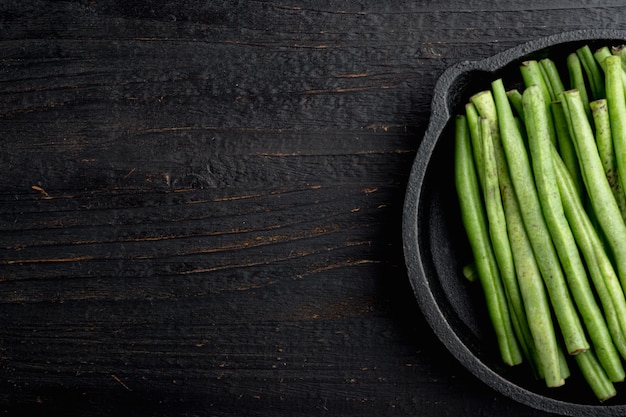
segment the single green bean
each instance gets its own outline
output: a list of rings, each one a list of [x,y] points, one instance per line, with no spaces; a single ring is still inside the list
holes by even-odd
[[[511,105],[515,111],[518,117],[523,121],[522,95],[517,89],[513,89],[506,92],[507,96],[509,99]]]
[[[546,102],[548,103],[552,101],[557,100],[558,94],[562,93],[565,89],[564,85],[559,72],[554,61],[549,58],[544,58],[539,61],[540,66],[543,70],[544,78],[549,90],[550,94],[550,100]]]
[[[554,101],[551,103],[552,117],[553,117],[559,152],[575,184],[578,195],[582,197],[584,194],[584,186],[580,171],[579,163],[578,160],[573,142],[569,132],[569,128],[567,124],[567,120],[563,111],[563,107],[561,101]]]
[[[595,136],[599,154],[604,170],[606,176],[623,218],[626,220],[626,195],[621,182],[616,159],[611,130],[611,126],[608,109],[607,99],[601,99],[589,103],[592,113],[595,129]]]
[[[610,50],[607,46],[603,46],[595,51],[593,55],[596,61],[600,67],[603,71],[606,71],[605,66],[603,61],[607,56],[611,56],[612,54]]]
[[[465,105],[465,114],[468,125],[471,143],[473,152],[474,162],[476,168],[479,181],[479,187],[482,191],[485,182],[484,175],[484,169],[481,168],[484,166],[480,126],[479,119],[480,117],[473,103],[470,102]]]
[[[610,132],[615,158],[617,171],[617,175],[620,179],[622,190],[626,190],[626,106],[624,90],[624,84],[622,76],[621,59],[617,56],[612,55],[605,58],[604,62],[606,70],[606,92],[607,96],[606,101],[608,109]]]
[[[526,88],[532,85],[537,85],[540,89],[543,95],[546,108],[549,112],[550,103],[556,95],[551,85],[548,80],[548,75],[545,71],[544,67],[539,61],[533,60],[523,61],[520,70]],[[551,117],[548,121],[549,123],[549,133],[551,142],[555,144],[557,143],[554,123]]]
[[[526,88],[532,85],[538,85],[541,89],[543,95],[546,102],[551,102],[551,94],[549,85],[546,80],[541,66],[537,60],[528,60],[523,62],[520,67],[520,72]]]
[[[506,227],[506,219],[499,186],[498,169],[495,151],[489,122],[486,117],[481,117],[480,122],[483,155],[482,153],[484,176],[485,182],[483,191],[492,246],[499,268],[500,272],[507,294],[514,295],[519,293],[512,255]],[[518,304],[520,309],[514,308],[514,312],[521,311],[521,297]]]
[[[569,54],[566,61],[570,83],[570,89],[574,89],[578,90],[584,105],[585,111],[588,117],[591,118],[591,112],[588,103],[589,101],[585,77],[580,59],[575,52]]]
[[[603,402],[613,397],[617,394],[615,387],[606,374],[595,355],[593,351],[589,351],[583,352],[576,356],[576,361],[580,370],[584,378],[587,382],[599,401]]]

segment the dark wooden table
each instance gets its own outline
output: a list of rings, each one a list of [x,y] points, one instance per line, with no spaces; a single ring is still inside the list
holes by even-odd
[[[446,67],[463,60],[483,58],[536,37],[582,28],[626,28],[626,15],[621,1],[556,2],[551,0],[461,1],[231,1],[5,0],[0,2],[0,404],[3,415],[122,416],[546,416],[496,393],[467,372],[443,347],[421,316],[405,271],[401,240],[402,205],[409,171],[427,124],[434,83]]]

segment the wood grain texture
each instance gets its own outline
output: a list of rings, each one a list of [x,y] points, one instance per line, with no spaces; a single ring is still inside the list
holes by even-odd
[[[0,7],[0,407],[5,415],[91,415],[261,416],[328,415],[361,416],[545,416],[485,388],[448,355],[422,319],[404,271],[400,232],[403,197],[410,167],[427,124],[434,83],[444,69],[455,62],[488,56],[529,39],[565,30],[596,27],[626,28],[621,2],[481,1],[280,1],[39,1],[1,1]]]

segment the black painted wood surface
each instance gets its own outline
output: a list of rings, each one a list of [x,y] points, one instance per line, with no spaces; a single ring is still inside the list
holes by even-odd
[[[0,2],[0,403],[4,415],[47,415],[60,410],[67,416],[154,415],[191,416],[545,416],[486,388],[450,357],[425,323],[412,294],[404,268],[400,226],[404,193],[411,164],[427,124],[434,83],[445,68],[462,60],[483,58],[535,37],[582,28],[626,28],[626,14],[620,1],[372,1],[198,1],[41,0]]]

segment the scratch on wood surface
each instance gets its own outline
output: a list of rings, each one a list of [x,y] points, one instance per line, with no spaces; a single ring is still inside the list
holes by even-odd
[[[325,89],[312,89],[303,91],[306,94],[315,94],[336,93],[357,92],[370,90],[375,89],[389,89],[394,87],[391,85],[376,85],[374,86],[353,87],[347,88]]]
[[[233,201],[245,199],[261,197],[265,195],[261,193],[256,193],[258,194],[243,195],[235,196],[223,197],[214,199],[211,201],[216,202]]]
[[[303,10],[303,8],[299,6],[292,6],[275,4],[274,7],[275,7],[279,9],[290,10],[295,11],[299,11]]]
[[[75,262],[92,260],[97,259],[93,256],[80,256],[76,257],[63,258],[33,259],[26,259],[10,260],[6,260],[0,261],[0,264],[8,265],[23,264],[53,263],[58,263]]]
[[[40,193],[42,197],[40,198],[44,200],[63,199],[69,199],[74,198],[74,195],[65,195],[53,196],[48,193],[43,187],[35,185],[31,185],[31,189]],[[35,199],[39,199],[38,197]]]
[[[290,128],[280,127],[231,127],[225,128],[224,126],[216,125],[199,125],[195,126],[169,126],[159,127],[143,128],[136,130],[140,133],[152,134],[153,133],[164,133],[192,131],[222,131],[227,130],[231,132],[250,133],[248,132],[257,133],[281,133],[294,130]]]
[[[46,198],[51,198],[49,194],[47,193],[45,189],[39,186],[35,185],[31,186],[31,190],[32,189],[39,192]]]
[[[292,46],[293,48],[306,49],[337,49],[342,48],[339,46],[335,46],[327,45],[321,44],[323,45],[311,45],[297,44],[293,44]]]
[[[371,75],[368,73],[348,73],[346,74],[337,74],[336,77],[339,78],[356,78],[367,77]]]
[[[132,391],[120,378],[113,374],[111,374],[111,377],[128,391]]]
[[[129,178],[132,174],[136,172],[136,168],[134,166],[123,178],[123,180],[125,180]]]
[[[357,266],[367,264],[379,263],[379,261],[368,259],[363,259],[359,260],[349,260],[332,264],[317,268],[311,270],[303,274],[298,275],[298,278],[303,278],[310,275],[338,268],[348,267],[353,266]]]
[[[339,229],[336,227],[317,227],[311,230],[289,235],[257,236],[251,239],[229,245],[226,245],[214,248],[199,249],[180,254],[185,255],[207,254],[216,253],[233,250],[246,249],[263,246],[271,244],[291,242],[303,239],[311,238],[333,232]],[[248,233],[252,231],[248,229],[232,229],[231,233],[235,234],[242,233]],[[272,228],[277,229],[282,226],[277,225]]]

